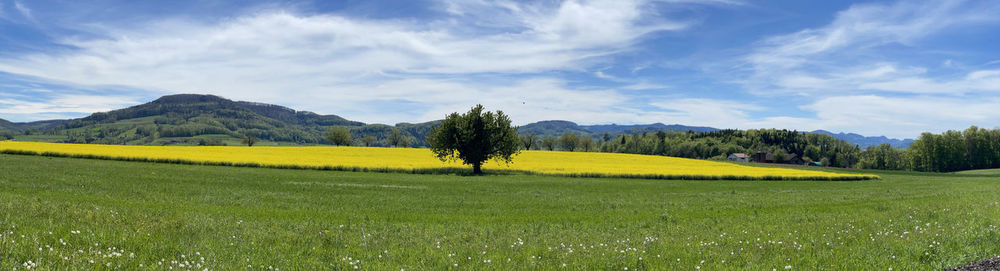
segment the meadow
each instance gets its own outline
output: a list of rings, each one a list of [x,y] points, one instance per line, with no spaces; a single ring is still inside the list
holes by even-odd
[[[0,152],[136,161],[149,161],[192,164],[233,165],[240,166],[360,171],[426,173],[438,173],[465,172],[469,167],[454,161],[443,162],[434,157],[429,149],[406,148],[352,147],[325,147],[319,146],[297,147],[177,146],[138,146],[0,141]],[[542,151],[522,151],[511,164],[487,162],[483,169],[499,173],[537,174],[562,176],[621,177],[665,179],[756,179],[861,180],[878,178],[870,174],[849,174],[781,168],[754,167],[732,163],[659,156],[613,153]]]
[[[1000,178],[994,175],[854,171],[832,170],[843,173],[878,174],[882,179],[856,182],[801,181],[708,181],[567,177],[532,175],[467,176],[304,170],[150,163],[0,154],[0,269],[309,270],[499,270],[522,269],[565,270],[708,270],[731,269],[768,270],[932,270],[956,266],[1000,254]]]

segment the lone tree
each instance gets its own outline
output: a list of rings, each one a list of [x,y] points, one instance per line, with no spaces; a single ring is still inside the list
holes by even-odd
[[[257,138],[255,136],[251,135],[248,135],[243,138],[242,143],[248,145],[246,146],[252,147],[257,142]]]
[[[350,131],[347,127],[340,126],[336,126],[330,128],[326,133],[324,137],[326,140],[335,145],[341,146],[342,145],[350,145],[353,141]]]
[[[430,132],[427,140],[434,154],[443,161],[459,159],[465,164],[472,164],[474,174],[482,174],[482,164],[486,161],[493,159],[507,163],[512,162],[512,156],[519,152],[520,143],[517,134],[517,127],[511,126],[511,119],[501,111],[491,112],[483,112],[483,105],[477,105],[465,114],[452,113],[437,127]]]

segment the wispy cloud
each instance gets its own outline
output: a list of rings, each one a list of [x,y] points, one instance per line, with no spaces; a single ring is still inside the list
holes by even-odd
[[[32,10],[25,5],[25,4],[18,0],[14,0],[14,6],[17,11],[25,18],[31,21],[35,21],[35,19],[32,13]]]
[[[791,34],[769,37],[758,43],[758,47],[744,59],[751,69],[751,79],[746,81],[749,89],[761,94],[806,92],[814,90],[826,90],[853,91],[878,90],[919,93],[936,92],[964,93],[984,90],[995,90],[995,87],[983,86],[985,82],[966,82],[969,78],[940,78],[926,77],[920,67],[908,67],[899,71],[895,64],[878,63],[868,71],[856,72],[858,66],[872,66],[872,62],[894,62],[881,52],[888,45],[909,46],[927,37],[955,27],[998,22],[1000,18],[995,16],[1000,10],[995,4],[959,1],[901,1],[894,4],[860,4],[838,13],[832,23],[820,28],[802,30]]]
[[[674,120],[680,123],[696,123],[699,125],[708,125],[718,127],[736,127],[747,128],[742,124],[748,122],[751,118],[749,111],[759,111],[765,109],[757,105],[739,101],[714,99],[694,98],[684,98],[664,101],[651,102],[652,106],[667,110],[660,113],[666,119]]]
[[[0,113],[9,114],[38,114],[53,113],[102,112],[133,105],[139,102],[132,97],[97,95],[55,95],[43,102],[38,102],[26,100],[0,97]]]

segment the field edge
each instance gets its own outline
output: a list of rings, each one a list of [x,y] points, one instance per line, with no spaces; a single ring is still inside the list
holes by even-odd
[[[41,156],[124,161],[176,164],[266,168],[285,169],[363,172],[399,173],[420,174],[442,174],[473,175],[470,169],[459,167],[449,167],[413,169],[395,168],[375,168],[356,166],[308,166],[289,164],[238,163],[221,161],[200,161],[181,159],[174,159],[116,156],[85,154],[73,154],[54,152],[40,152],[11,149],[2,149],[0,154]],[[521,170],[501,169],[487,170],[488,175],[512,175],[516,174],[564,177],[593,178],[619,178],[642,179],[683,180],[735,180],[758,181],[854,181],[877,180],[881,178],[876,175],[826,176],[805,176],[801,177],[781,176],[699,175],[638,174],[573,173],[543,173]]]

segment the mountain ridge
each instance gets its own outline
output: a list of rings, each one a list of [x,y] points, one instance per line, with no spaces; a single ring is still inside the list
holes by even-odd
[[[845,132],[835,133],[821,129],[812,131],[809,133],[815,133],[831,135],[835,138],[847,141],[853,144],[857,145],[861,148],[865,148],[871,146],[876,146],[885,143],[889,144],[895,148],[906,148],[916,140],[912,139],[903,139],[889,138],[885,136],[865,136],[854,133],[843,133]]]
[[[179,143],[218,144],[210,135],[233,143],[243,136],[250,135],[266,140],[299,144],[322,144],[325,130],[333,126],[348,126],[357,137],[373,136],[377,139],[375,145],[387,145],[385,141],[395,128],[400,130],[414,146],[426,146],[424,139],[433,127],[442,121],[436,120],[421,123],[371,124],[349,120],[337,115],[321,115],[313,112],[296,110],[284,106],[257,102],[236,101],[213,95],[195,94],[175,94],[160,97],[147,103],[104,112],[98,112],[82,118],[47,120],[28,122],[11,122],[0,118],[0,130],[22,133],[40,133],[52,135],[56,139],[61,133],[67,142],[122,144],[170,144]],[[721,130],[713,127],[658,123],[621,125],[609,124],[581,125],[567,120],[544,120],[520,126],[519,134],[534,134],[542,136],[559,136],[566,132],[598,138],[606,134],[612,137],[624,134],[637,134],[661,132],[710,132]],[[887,143],[899,148],[908,146],[912,139],[892,139],[884,137],[867,137],[853,133],[834,133],[823,130],[816,130],[809,133],[823,133],[863,147]],[[177,138],[158,141],[150,137]]]

